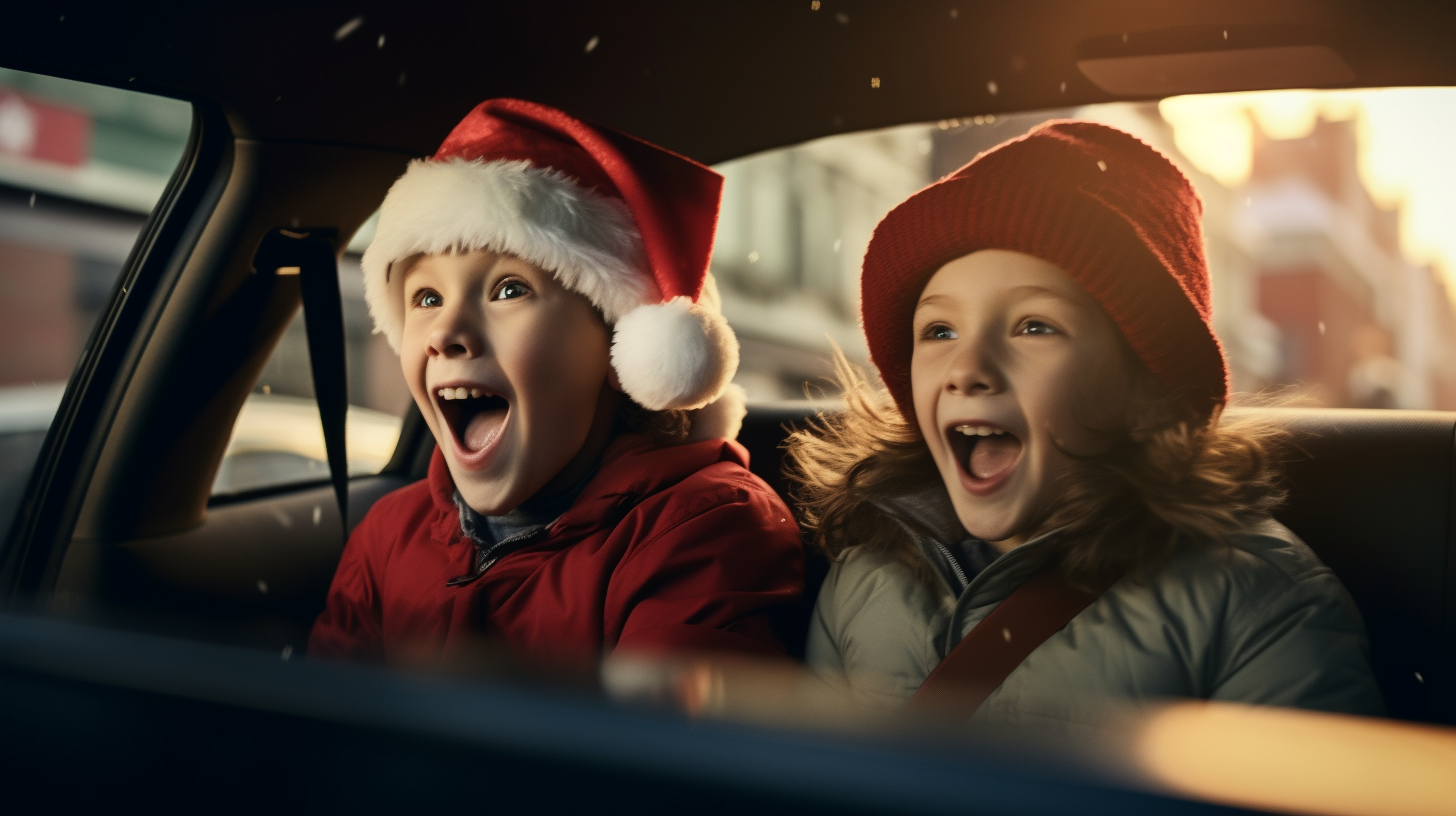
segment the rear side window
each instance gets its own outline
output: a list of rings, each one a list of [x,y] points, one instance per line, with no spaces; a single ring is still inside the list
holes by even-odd
[[[299,311],[283,335],[238,416],[225,456],[212,487],[214,497],[292,484],[313,482],[329,478],[326,449],[312,379],[303,312]],[[338,266],[345,328],[349,407],[346,423],[346,451],[351,477],[379,473],[390,460],[399,440],[403,417],[412,403],[397,358],[382,335],[376,334],[364,300],[360,254],[372,235],[372,220],[361,229]]]
[[[110,298],[124,262],[184,152],[192,118],[191,105],[176,100],[0,68],[0,534],[9,528],[42,444],[84,344]]]

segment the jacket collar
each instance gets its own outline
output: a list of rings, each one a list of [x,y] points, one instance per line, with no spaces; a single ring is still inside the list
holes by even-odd
[[[1011,590],[1055,553],[1054,542],[1059,531],[1055,530],[1041,534],[1009,552],[997,557],[967,581],[952,551],[963,550],[966,545],[977,541],[963,528],[943,483],[937,480],[897,493],[884,495],[872,501],[875,506],[896,520],[911,538],[920,552],[943,580],[948,589],[963,602],[997,592],[1009,580]]]
[[[575,528],[598,528],[614,524],[644,497],[665,489],[717,462],[728,462],[747,467],[749,459],[746,449],[734,441],[719,438],[673,445],[663,445],[645,434],[621,434],[608,444],[596,472],[569,509],[551,525],[548,531],[552,536]],[[454,502],[455,486],[438,445],[431,456],[427,480],[434,508],[431,530],[433,538],[442,542],[469,541],[460,525],[458,509]]]

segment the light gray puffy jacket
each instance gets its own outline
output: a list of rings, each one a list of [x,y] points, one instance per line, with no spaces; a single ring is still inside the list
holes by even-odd
[[[1375,715],[1384,710],[1368,661],[1366,638],[1357,609],[1334,574],[1289,530],[1270,518],[1235,537],[1230,548],[1206,549],[1181,556],[1143,583],[1125,577],[1028,656],[977,711],[974,720],[1048,724],[1095,724],[1106,716],[1109,705],[1196,698]],[[1042,536],[994,560],[968,583],[947,549],[966,537],[941,486],[879,503],[906,528],[939,579],[931,586],[895,557],[852,548],[833,564],[819,596],[809,634],[807,662],[826,679],[845,684],[862,700],[893,706],[903,704],[956,644],[1051,555],[1050,537]]]

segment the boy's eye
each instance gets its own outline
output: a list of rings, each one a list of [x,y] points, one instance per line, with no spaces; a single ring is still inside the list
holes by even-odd
[[[517,281],[505,281],[496,291],[492,300],[505,300],[518,298],[528,294],[530,290],[524,283]]]
[[[950,340],[958,338],[958,334],[951,328],[943,324],[932,324],[923,331],[922,336],[927,339],[942,340]]]
[[[432,290],[422,290],[415,295],[414,301],[417,306],[425,308],[435,308],[443,305],[443,299],[440,294]]]
[[[1060,333],[1057,329],[1046,323],[1038,320],[1025,320],[1021,325],[1018,333],[1028,335],[1050,335]]]

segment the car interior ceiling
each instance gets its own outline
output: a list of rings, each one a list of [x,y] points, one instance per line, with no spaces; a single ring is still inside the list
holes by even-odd
[[[567,8],[470,6],[442,15],[370,10],[389,40],[334,43],[338,13],[320,5],[267,13],[203,5],[161,13],[126,11],[133,37],[109,37],[120,10],[66,15],[63,23],[40,22],[50,6],[27,7],[0,41],[8,66],[193,100],[197,116],[188,156],[138,246],[88,347],[8,544],[0,577],[13,609],[32,604],[89,622],[276,649],[302,647],[344,545],[331,489],[325,484],[263,491],[209,503],[209,488],[243,401],[300,303],[297,280],[252,268],[262,235],[275,228],[332,228],[347,237],[370,215],[410,158],[429,153],[465,109],[490,96],[519,96],[554,104],[710,163],[830,134],[975,113],[1026,110],[1113,100],[1075,67],[1079,46],[1118,31],[1138,54],[1168,53],[1216,28],[1255,43],[1326,44],[1344,56],[1361,87],[1456,84],[1456,55],[1445,38],[1456,10],[1280,2],[1067,4],[961,3],[958,28],[944,21],[950,4],[825,3],[818,17],[796,12],[796,6],[641,3],[621,11],[580,3]],[[1392,717],[1456,723],[1456,566],[1452,503],[1456,413],[1278,409],[1299,443],[1281,519],[1308,542],[1349,587],[1369,627],[1375,665]],[[422,476],[434,441],[414,413],[387,468],[350,484],[350,528],[379,496]],[[750,450],[754,471],[783,492],[778,458],[785,430],[824,406],[807,403],[752,406],[739,440]],[[479,55],[464,71],[458,54]]]

